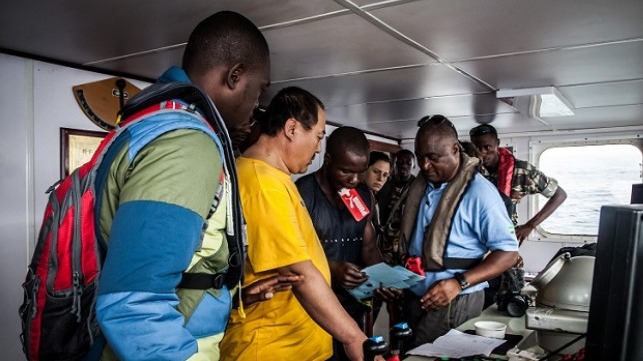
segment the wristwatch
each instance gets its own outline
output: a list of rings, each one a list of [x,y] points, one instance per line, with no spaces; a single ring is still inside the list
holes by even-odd
[[[459,284],[461,288],[461,290],[464,290],[470,286],[470,283],[466,280],[465,275],[459,272],[454,273],[454,277],[457,281]]]

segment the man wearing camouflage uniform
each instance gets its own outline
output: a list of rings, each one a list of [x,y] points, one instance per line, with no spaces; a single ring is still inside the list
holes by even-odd
[[[515,159],[509,150],[500,147],[496,129],[488,124],[483,124],[471,129],[469,134],[471,141],[482,154],[483,165],[489,173],[487,177],[499,190],[503,194],[510,197],[515,205],[524,195],[540,194],[550,199],[539,212],[522,225],[518,225],[515,207],[513,211],[512,219],[516,225],[516,235],[520,243],[526,239],[533,230],[546,219],[565,201],[567,194],[554,178],[548,177],[534,166],[526,161]]]

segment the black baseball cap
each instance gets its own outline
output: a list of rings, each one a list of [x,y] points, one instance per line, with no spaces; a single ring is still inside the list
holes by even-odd
[[[470,130],[469,133],[470,136],[480,136],[486,134],[492,134],[496,136],[497,138],[497,132],[495,128],[489,124],[482,124],[480,125],[475,127]]]

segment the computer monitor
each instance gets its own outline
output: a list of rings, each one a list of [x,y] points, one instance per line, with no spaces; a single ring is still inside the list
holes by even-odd
[[[589,312],[586,345],[586,361],[604,360],[643,360],[643,277],[639,274],[643,269],[643,204],[633,205],[603,206],[601,210],[594,273]]]
[[[639,184],[632,184],[631,200],[630,204],[643,204],[643,183]]]

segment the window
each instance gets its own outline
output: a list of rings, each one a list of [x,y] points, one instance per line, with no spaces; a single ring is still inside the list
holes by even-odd
[[[540,226],[548,233],[562,235],[597,235],[601,205],[612,204],[629,204],[633,184],[642,183],[642,152],[636,147],[625,143],[617,145],[597,145],[549,148],[542,153],[539,160],[539,169],[548,176],[555,178],[568,194],[567,200]],[[538,207],[541,208],[547,202],[547,198],[538,195]]]

